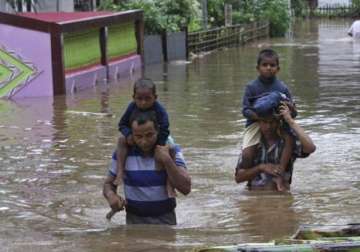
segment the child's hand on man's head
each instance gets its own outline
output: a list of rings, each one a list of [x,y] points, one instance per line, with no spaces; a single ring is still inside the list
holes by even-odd
[[[288,101],[282,101],[289,107],[290,111],[291,111],[295,110],[295,106],[292,102]]]
[[[286,121],[290,120],[291,119],[292,119],[290,110],[286,102],[282,101],[279,107],[279,113],[283,118]]]

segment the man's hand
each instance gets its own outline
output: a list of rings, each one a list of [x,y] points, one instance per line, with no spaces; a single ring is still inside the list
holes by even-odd
[[[116,212],[124,210],[125,204],[125,200],[121,197],[115,193],[110,193],[112,194],[109,194],[107,199],[110,206],[113,211]]]
[[[118,212],[124,210],[124,206],[126,205],[126,201],[114,192],[112,191],[108,192],[107,191],[106,198],[111,208],[111,212],[110,210],[106,215],[106,219],[110,221],[113,216]]]
[[[259,167],[260,171],[274,176],[280,176],[282,171],[280,165],[268,163],[267,164],[263,164],[259,165]]]

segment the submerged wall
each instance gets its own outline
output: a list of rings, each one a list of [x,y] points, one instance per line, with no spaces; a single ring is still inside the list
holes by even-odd
[[[0,78],[0,97],[14,98],[23,97],[49,96],[53,96],[53,86],[51,54],[50,34],[46,33],[0,24],[0,57],[1,61]]]

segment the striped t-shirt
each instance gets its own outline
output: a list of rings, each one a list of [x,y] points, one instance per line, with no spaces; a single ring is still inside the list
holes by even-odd
[[[161,170],[156,168],[154,157],[144,157],[141,152],[137,148],[133,148],[128,151],[128,155],[126,160],[124,178],[124,190],[126,201],[127,199],[126,211],[139,216],[157,216],[162,215],[171,211],[176,207],[176,202],[175,198],[169,198],[166,186],[167,178],[167,174],[165,170]],[[186,164],[179,146],[175,145],[173,148],[175,155],[175,164],[186,169]],[[116,176],[116,156],[114,152],[112,159],[112,164],[109,172],[111,176]]]

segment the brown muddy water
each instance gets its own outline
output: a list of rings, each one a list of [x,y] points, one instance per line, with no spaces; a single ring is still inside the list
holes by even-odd
[[[101,188],[118,132],[117,121],[130,100],[132,80],[97,87],[66,98],[59,97],[53,102],[45,98],[14,101],[0,100],[0,251],[184,251],[207,245],[229,245],[244,242],[262,242],[291,235],[302,224],[340,224],[360,222],[360,111],[360,41],[354,41],[345,34],[350,24],[349,20],[305,22],[295,25],[293,33],[286,38],[264,40],[242,47],[215,52],[195,60],[189,64],[178,62],[147,67],[146,75],[154,79],[158,85],[159,100],[167,107],[171,120],[171,131],[177,142],[182,145],[194,188],[189,196],[178,198],[177,214],[179,223],[176,227],[124,226],[124,213],[117,214],[110,223],[106,221],[105,215],[109,209],[101,194]],[[241,185],[234,184],[233,175],[245,123],[241,113],[241,100],[245,83],[256,77],[255,62],[259,49],[271,44],[279,53],[281,58],[281,69],[280,78],[287,82],[295,97],[299,111],[298,121],[309,133],[317,145],[317,152],[310,157],[296,162],[292,188],[289,194],[249,192]]]

